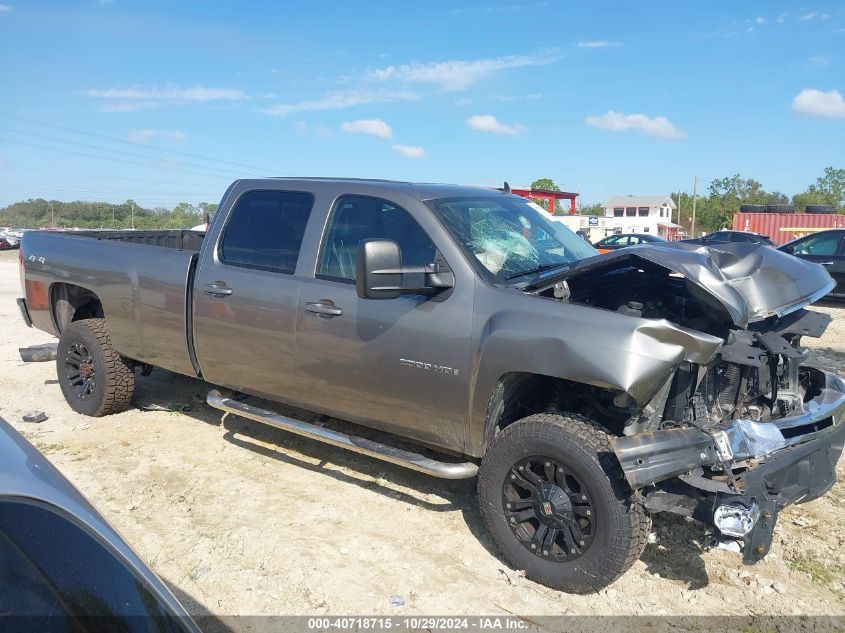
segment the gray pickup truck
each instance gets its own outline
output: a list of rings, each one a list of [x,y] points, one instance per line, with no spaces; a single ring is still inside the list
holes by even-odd
[[[96,417],[129,408],[137,372],[161,368],[221,385],[207,396],[211,407],[440,477],[478,479],[481,514],[504,559],[536,581],[570,592],[595,592],[623,574],[644,550],[654,512],[674,512],[703,523],[709,543],[739,552],[747,564],[766,556],[780,508],[817,498],[832,486],[845,435],[845,381],[807,365],[802,336],[821,336],[830,318],[804,308],[830,291],[834,284],[822,267],[755,244],[704,245],[657,243],[600,254],[537,206],[504,190],[369,180],[317,179],[240,179],[227,190],[206,234],[187,231],[30,233],[23,238],[21,311],[27,323],[59,337],[57,379],[71,408]],[[314,425],[243,402],[244,393],[350,422],[339,430]],[[382,431],[378,442],[355,435],[356,423]],[[397,448],[397,437],[421,448]]]

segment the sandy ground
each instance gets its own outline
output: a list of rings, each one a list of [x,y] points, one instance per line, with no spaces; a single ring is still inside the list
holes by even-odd
[[[640,561],[618,582],[595,596],[570,596],[527,581],[496,558],[477,509],[474,481],[445,482],[231,417],[221,424],[220,416],[202,402],[209,384],[159,371],[139,380],[134,405],[159,405],[179,412],[132,410],[98,420],[74,414],[61,397],[53,363],[22,364],[16,348],[50,341],[49,335],[24,327],[13,299],[20,294],[16,253],[0,253],[0,413],[36,445],[91,501],[196,614],[534,614],[737,614],[845,614],[845,485],[839,483],[825,498],[782,512],[771,554],[759,565],[744,568],[738,556],[719,550],[701,551],[700,529],[668,516],[655,517],[653,536]],[[813,363],[845,373],[845,308],[822,307],[836,318],[823,339],[814,342]],[[31,409],[45,410],[50,420],[40,424],[24,423],[21,416]]]

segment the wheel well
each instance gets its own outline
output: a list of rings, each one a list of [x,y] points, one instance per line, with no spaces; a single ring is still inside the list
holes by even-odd
[[[527,416],[539,413],[576,413],[583,414],[604,427],[612,434],[621,435],[624,422],[631,414],[627,410],[613,405],[613,399],[619,392],[591,385],[546,375],[521,372],[504,374],[496,383],[487,408],[484,443],[485,448],[494,436],[514,422]]]
[[[102,303],[97,295],[88,289],[73,284],[59,283],[51,286],[51,305],[53,318],[57,330],[60,334],[68,324],[74,321],[89,318],[104,318]]]

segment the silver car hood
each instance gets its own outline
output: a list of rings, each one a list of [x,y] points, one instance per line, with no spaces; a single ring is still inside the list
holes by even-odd
[[[707,246],[682,242],[648,243],[581,260],[567,271],[557,271],[532,284],[535,288],[548,287],[560,280],[576,276],[580,273],[610,265],[617,266],[625,260],[644,260],[663,267],[681,276],[717,300],[727,311],[736,325],[743,328],[772,316],[782,316],[817,301],[833,289],[836,284],[823,267],[769,247],[746,243],[729,243]]]

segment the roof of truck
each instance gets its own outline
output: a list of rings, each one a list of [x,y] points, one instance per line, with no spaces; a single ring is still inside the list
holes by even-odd
[[[498,193],[505,195],[505,192],[489,187],[433,183],[419,183],[381,179],[322,177],[274,177],[270,178],[242,179],[251,183],[259,182],[263,180],[284,181],[294,186],[299,185],[305,186],[320,183],[349,186],[351,192],[360,192],[365,189],[373,191],[378,190],[387,190],[400,192],[424,200],[436,198],[463,196],[476,196],[480,194],[494,195]]]

